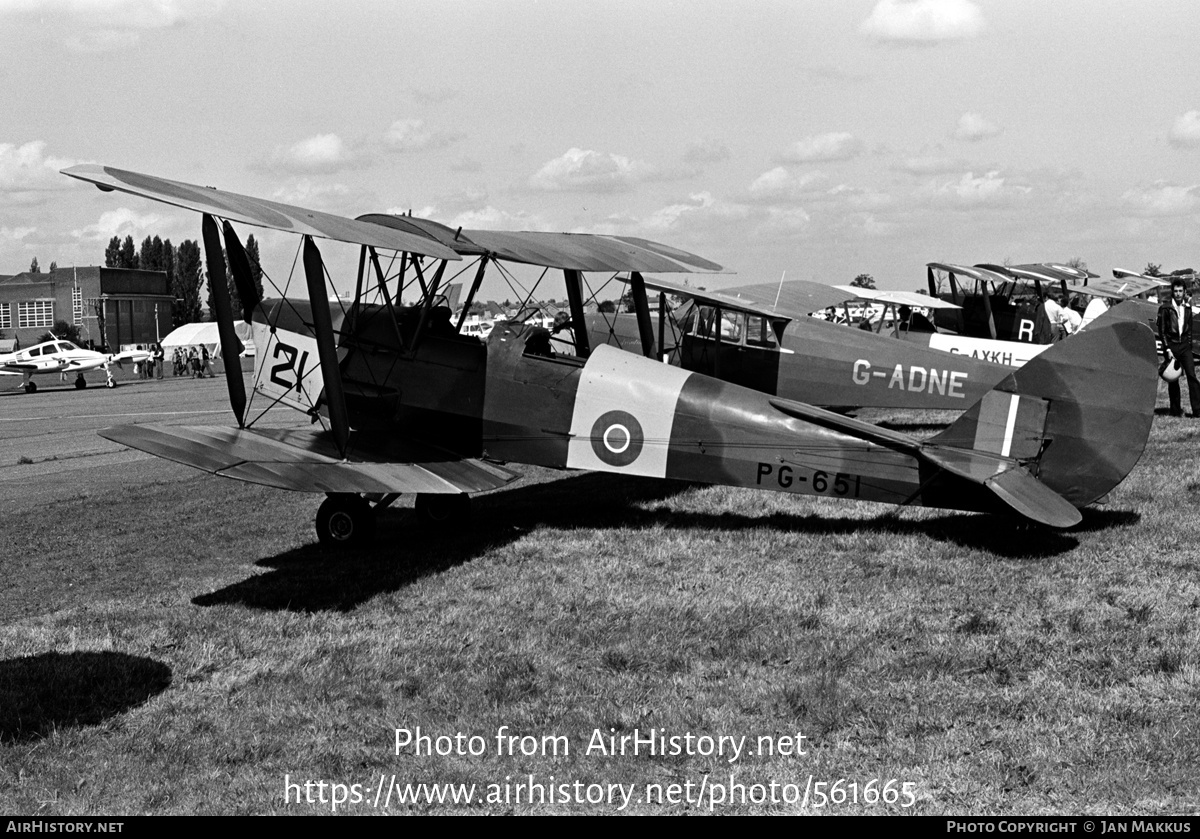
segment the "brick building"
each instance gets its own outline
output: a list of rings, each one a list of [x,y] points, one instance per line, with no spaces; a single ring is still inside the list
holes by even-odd
[[[127,345],[156,343],[171,331],[172,296],[165,272],[90,266],[58,268],[49,272],[0,276],[0,337],[6,344],[16,338],[21,346],[31,346],[60,319],[78,326],[82,340],[100,348],[107,346],[115,350]]]

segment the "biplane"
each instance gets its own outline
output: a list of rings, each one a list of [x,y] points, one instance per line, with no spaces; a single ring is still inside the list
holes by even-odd
[[[234,317],[251,321],[258,350],[249,400],[242,376],[226,376],[236,427],[125,425],[100,432],[110,440],[216,474],[283,489],[327,494],[316,516],[317,535],[325,545],[356,546],[370,540],[377,512],[405,493],[415,494],[417,513],[437,522],[459,521],[469,513],[469,494],[502,487],[518,477],[509,464],[598,471],[850,499],[1012,514],[1055,528],[1079,523],[1080,509],[1109,493],[1138,462],[1148,438],[1156,394],[1153,337],[1145,325],[1120,321],[1058,346],[1001,380],[942,433],[923,440],[812,406],[666,365],[651,356],[588,343],[578,277],[583,271],[626,272],[634,290],[645,283],[644,273],[706,273],[721,267],[677,248],[633,237],[459,230],[407,216],[341,217],[94,164],[64,169],[72,178],[198,211],[224,355],[237,352]],[[453,264],[472,275],[468,304],[488,266],[507,260],[562,271],[568,287],[575,355],[557,355],[549,345],[549,329],[511,320],[497,324],[485,342],[460,334],[437,294]],[[304,296],[273,299],[258,299],[234,222],[296,232]],[[327,266],[315,240],[334,239],[360,246],[354,298],[346,307],[329,303]],[[307,413],[319,427],[306,432],[256,427],[260,402],[286,404]],[[224,248],[243,307],[234,314],[227,293]],[[418,298],[401,306],[402,289]]]
[[[959,335],[1031,344],[1048,344],[1054,340],[1053,329],[1041,305],[1047,293],[1062,298],[1096,275],[1082,269],[1055,263],[1019,265],[982,264],[971,266],[930,262],[927,267],[929,294],[958,305],[959,309],[935,312],[935,322],[938,327]]]
[[[647,307],[659,316],[646,327],[629,316],[591,316],[591,334],[604,342],[638,350],[648,328],[657,356],[678,367],[774,395],[838,410],[854,407],[915,408],[962,411],[977,401],[1008,374],[1013,347],[992,347],[999,342],[975,342],[983,346],[944,350],[927,346],[935,333],[921,333],[926,344],[895,340],[901,330],[856,329],[808,314],[840,306],[871,291],[793,280],[776,285],[755,284],[712,292],[660,278],[646,278],[643,289],[659,293],[656,307]],[[891,306],[915,303],[949,307],[953,304],[902,292],[881,292],[877,298]],[[643,305],[636,289],[631,294],[635,308]],[[670,308],[670,299],[684,301],[678,308]]]
[[[86,388],[87,382],[83,374],[88,371],[102,369],[106,376],[106,386],[112,388],[117,386],[109,365],[145,362],[152,354],[143,350],[134,350],[117,353],[104,353],[81,348],[69,341],[51,337],[53,339],[9,354],[0,354],[0,375],[21,375],[23,380],[17,385],[27,393],[35,393],[38,385],[31,378],[35,375],[75,373],[74,386],[77,390]]]
[[[915,408],[961,411],[973,404],[1012,371],[1046,349],[1048,345],[1000,341],[941,333],[905,320],[901,307],[952,308],[952,304],[912,292],[876,290],[799,281],[741,286],[713,292],[659,278],[646,278],[643,287],[660,295],[648,328],[630,315],[590,315],[592,341],[639,350],[648,331],[660,358],[679,367],[772,394],[838,410],[849,408]],[[852,329],[844,325],[859,313],[846,307],[850,299],[884,306],[884,315]],[[1144,313],[1124,307],[1109,310],[1104,319],[1145,320]],[[846,314],[838,320],[807,316],[813,312],[838,308]],[[684,301],[672,310],[670,299]]]

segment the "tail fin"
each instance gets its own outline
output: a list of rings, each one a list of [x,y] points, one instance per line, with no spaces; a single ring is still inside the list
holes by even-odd
[[[1104,496],[1127,476],[1143,454],[1150,431],[1157,392],[1155,339],[1147,325],[1129,320],[1119,320],[1107,326],[1098,324],[1050,348],[1004,379],[943,432],[925,443],[931,456],[943,447],[966,449],[1018,460],[1039,482],[1078,509]]]

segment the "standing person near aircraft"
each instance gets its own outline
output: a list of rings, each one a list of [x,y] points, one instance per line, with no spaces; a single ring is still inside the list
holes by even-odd
[[[1055,341],[1075,333],[1081,327],[1082,319],[1080,315],[1058,301],[1053,294],[1047,293],[1043,305],[1047,315],[1056,332]]]
[[[1160,305],[1158,313],[1158,331],[1167,360],[1175,359],[1187,379],[1192,418],[1200,416],[1200,386],[1195,371],[1192,344],[1192,328],[1193,316],[1190,299],[1186,298],[1186,287],[1183,278],[1175,278],[1171,284],[1171,299]],[[1183,416],[1179,379],[1168,382],[1171,417]]]

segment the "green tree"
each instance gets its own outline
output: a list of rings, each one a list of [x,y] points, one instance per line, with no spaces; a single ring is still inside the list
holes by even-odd
[[[58,266],[57,265],[56,261],[52,261],[48,270],[52,273],[56,271]]]
[[[867,289],[875,289],[876,287],[874,279],[870,274],[862,273],[855,277],[850,284],[851,286],[864,288]]]
[[[37,339],[37,343],[53,340],[55,338],[70,341],[78,345],[82,343],[79,327],[69,323],[64,320],[57,320],[50,332],[44,333]]]
[[[121,244],[119,238],[114,235],[110,240],[105,250],[105,267],[114,268],[119,267],[120,259]]]
[[[163,270],[164,254],[164,242],[157,236],[152,238],[148,236],[142,243],[138,256],[138,267],[143,270],[159,271]]]
[[[262,300],[264,295],[263,280],[263,271],[261,267],[259,247],[258,243],[253,234],[247,237],[245,248],[250,264],[253,284],[256,291],[258,299]]]
[[[122,268],[133,269],[138,267],[137,252],[131,235],[127,235],[120,248],[118,265],[117,267]]]
[[[161,270],[166,274],[169,286],[173,288],[175,265],[176,261],[175,250],[170,240],[168,239],[163,241],[162,246],[162,255]]]
[[[32,260],[29,271],[30,273],[37,274],[42,273],[37,259],[35,255]]]
[[[203,319],[200,301],[201,287],[204,281],[204,274],[199,243],[192,240],[185,240],[179,247],[176,253],[175,267],[172,284],[172,294],[175,299],[172,309],[172,323],[177,327],[187,323],[198,322]]]
[[[1163,276],[1161,269],[1161,264],[1148,263],[1143,273],[1147,276],[1154,277],[1159,277]]]

